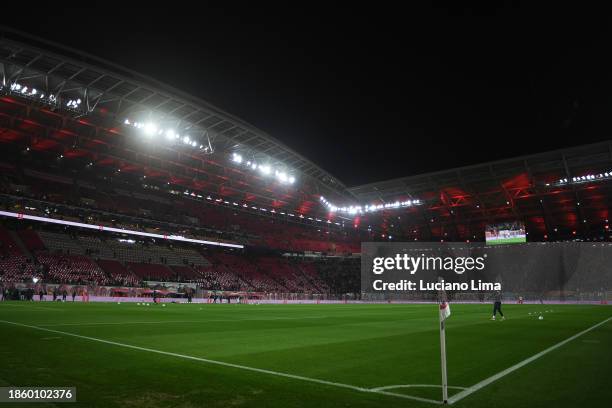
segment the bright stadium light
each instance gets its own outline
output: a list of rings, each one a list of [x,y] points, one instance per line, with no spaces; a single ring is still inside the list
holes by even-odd
[[[194,148],[200,148],[207,152],[210,148],[197,140],[193,140],[188,136],[182,136],[174,129],[161,127],[157,124],[153,122],[140,122],[131,120],[127,118],[122,122],[126,125],[143,131],[148,136],[163,135],[168,142],[177,141],[177,142],[182,140],[183,144],[188,145]],[[72,101],[74,105],[70,106],[78,106],[80,99],[75,100],[77,101]]]
[[[70,99],[66,104],[66,106],[70,108],[77,109],[81,103],[82,102],[81,99],[75,99],[77,100]],[[24,93],[23,91],[27,89],[27,87],[24,87],[22,91],[22,93]]]
[[[274,167],[268,164],[259,164],[254,161],[249,160],[245,160],[241,154],[233,152],[230,157],[231,162],[239,165],[243,165],[247,168],[253,170],[253,171],[258,170],[265,176],[273,174],[275,175],[276,180],[283,184],[291,184],[295,183],[296,179],[294,175],[289,175],[287,170],[283,166],[279,167],[274,166]]]
[[[51,105],[55,105],[57,100],[56,96],[52,94],[47,95],[35,88],[20,84],[16,82],[11,83],[9,86],[4,86],[0,81],[0,91],[5,89],[14,94],[16,94],[21,97],[32,98],[36,98],[40,102],[45,103]],[[73,99],[66,101],[65,106],[69,108],[78,108],[78,105],[80,105],[81,101],[80,99],[72,100]]]
[[[150,136],[154,135],[158,130],[158,128],[156,124],[149,122],[144,125],[144,133]]]
[[[353,205],[340,207],[329,202],[325,197],[321,196],[320,199],[321,203],[332,213],[337,212],[346,213],[350,215],[354,215],[383,210],[397,209],[421,204],[421,201],[417,199],[402,201],[397,200],[393,202],[382,204],[375,204],[360,206],[362,205]]]
[[[571,181],[569,178],[562,178],[558,179],[556,183],[545,183],[546,186],[561,186],[569,184],[578,184],[592,182],[611,180],[609,179],[612,178],[612,172],[608,171],[601,173],[590,173],[585,175],[579,176],[575,176],[571,177]]]
[[[276,171],[276,177],[277,177],[279,181],[283,182],[287,182],[288,180],[288,178],[286,174],[287,173]]]
[[[241,155],[233,152],[232,159],[234,162],[239,164],[242,163],[243,159]]]

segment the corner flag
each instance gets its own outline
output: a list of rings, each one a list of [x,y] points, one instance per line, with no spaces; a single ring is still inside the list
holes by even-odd
[[[447,370],[446,357],[445,324],[445,320],[451,315],[450,306],[446,300],[446,295],[443,291],[439,294],[440,296],[439,312],[440,328],[440,336],[441,358],[442,389],[443,398],[442,403],[447,404],[448,402],[448,391]]]
[[[445,301],[443,301],[440,305],[440,320],[443,321],[447,319],[450,315],[451,313],[450,309],[450,305]]]

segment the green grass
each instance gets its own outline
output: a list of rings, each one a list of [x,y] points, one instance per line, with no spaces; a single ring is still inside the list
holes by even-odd
[[[439,349],[437,305],[193,305],[181,304],[143,307],[133,304],[0,302],[0,320],[21,323],[136,346],[367,388],[404,384],[440,384]],[[431,407],[436,405],[387,395],[344,388],[123,347],[41,330],[0,322],[0,385],[76,386],[78,403],[67,406],[98,407],[232,407],[236,406],[281,407]],[[507,321],[490,321],[491,305],[454,305],[447,326],[449,385],[468,387],[612,316],[612,308],[604,306],[504,305]],[[612,325],[610,321],[454,404],[459,407],[576,406],[605,406],[612,398],[610,383]],[[438,400],[441,396],[439,388],[398,388],[389,391]],[[539,320],[531,313],[543,312],[544,320]]]
[[[488,245],[499,245],[503,244],[522,243],[526,243],[526,238],[522,237],[516,237],[512,238],[508,238],[500,239],[490,240],[485,243]]]

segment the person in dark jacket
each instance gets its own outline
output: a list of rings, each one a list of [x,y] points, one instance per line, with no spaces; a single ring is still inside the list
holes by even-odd
[[[502,299],[502,295],[501,291],[496,291],[494,295],[494,304],[493,315],[491,320],[496,320],[496,315],[498,311],[501,317],[503,321],[504,319],[505,321],[505,317],[501,309]]]

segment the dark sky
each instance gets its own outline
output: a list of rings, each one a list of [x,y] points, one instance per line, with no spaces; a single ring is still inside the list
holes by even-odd
[[[2,9],[14,18],[3,21],[6,25],[83,50],[125,66],[203,98],[261,128],[331,172],[349,186],[608,139],[611,131],[612,75],[610,21],[596,19],[606,10],[536,10],[524,5],[509,5],[496,9],[468,9],[426,6],[418,8],[374,9],[377,4],[358,6],[356,1],[334,9],[324,3],[299,7],[293,4],[233,8],[204,5],[196,9],[173,1],[158,9],[155,3],[128,8],[124,4],[87,2],[88,8],[61,9],[58,2],[48,9]]]

